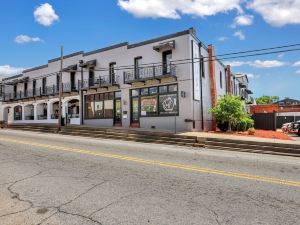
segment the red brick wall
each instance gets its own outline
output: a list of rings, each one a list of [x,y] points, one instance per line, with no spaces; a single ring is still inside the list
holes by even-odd
[[[276,105],[278,104],[270,104],[266,105],[254,105],[250,107],[250,110],[251,114],[258,113],[270,113],[275,111],[276,112],[300,112],[300,105],[299,105],[281,106],[283,107]]]

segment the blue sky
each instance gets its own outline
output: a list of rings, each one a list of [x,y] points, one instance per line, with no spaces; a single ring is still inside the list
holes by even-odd
[[[0,37],[0,75],[11,75],[20,71],[21,69],[46,64],[47,60],[59,56],[60,45],[64,45],[66,54],[81,50],[88,51],[125,41],[132,43],[150,38],[183,30],[193,26],[196,30],[199,38],[206,44],[214,44],[218,54],[300,43],[300,0],[213,0],[209,1],[201,0],[140,0],[75,0],[69,1],[53,0],[49,1],[31,0],[22,1],[18,0],[1,1],[1,11],[0,18],[2,30]],[[236,66],[232,68],[233,72],[241,72],[250,74],[251,88],[256,98],[263,94],[300,99],[300,51],[283,54],[277,54],[228,60]]]

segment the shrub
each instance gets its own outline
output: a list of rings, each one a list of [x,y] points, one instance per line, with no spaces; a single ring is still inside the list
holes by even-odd
[[[219,122],[218,121],[217,126],[222,132],[224,132],[228,131],[229,123],[228,122],[222,123],[223,122]]]
[[[256,131],[254,128],[249,128],[248,131],[249,136],[250,135],[254,135]]]
[[[240,121],[238,121],[236,129],[238,130],[236,131],[240,131],[243,132],[247,130],[247,120],[245,118],[241,119]]]
[[[247,130],[250,128],[253,128],[254,126],[254,120],[250,118],[246,117],[248,118],[245,118],[247,125],[246,131]]]

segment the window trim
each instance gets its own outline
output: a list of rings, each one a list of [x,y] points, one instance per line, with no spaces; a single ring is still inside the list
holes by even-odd
[[[133,98],[138,98],[139,100],[139,116],[140,118],[155,117],[162,117],[179,116],[179,102],[178,87],[178,83],[173,83],[175,84],[167,84],[156,86],[145,87],[132,89],[130,91],[130,100]],[[177,113],[172,113],[168,115],[164,114],[165,115],[160,114],[159,105],[159,96],[162,95],[167,95],[170,94],[176,94],[177,96]],[[157,110],[156,114],[152,115],[145,115],[147,116],[141,115],[141,97],[146,97],[148,96],[156,96],[157,102]],[[149,94],[149,88],[154,88],[152,87],[157,87],[158,91],[156,94]],[[161,87],[162,86],[167,86],[167,92],[161,93],[159,93],[159,87]],[[148,95],[141,95],[141,91],[140,90],[144,88],[148,88]],[[169,90],[169,86],[172,86],[175,85],[177,86],[177,91],[170,92]],[[137,90],[139,93],[139,95],[137,96],[132,96],[132,92],[133,90]]]

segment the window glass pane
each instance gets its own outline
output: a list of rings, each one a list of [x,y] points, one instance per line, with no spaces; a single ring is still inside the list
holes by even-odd
[[[159,114],[162,115],[171,115],[178,114],[178,99],[177,94],[167,94],[165,95],[160,95],[159,98]]]
[[[104,117],[107,118],[113,118],[113,100],[105,100],[104,103]]]
[[[104,93],[104,99],[107,100],[109,99],[109,93]]]
[[[136,90],[131,90],[131,96],[138,96],[139,94],[139,89],[134,89]]]
[[[157,97],[155,96],[148,96],[146,97],[141,97],[141,116],[148,116],[157,115]]]
[[[103,105],[103,101],[95,101],[95,118],[98,118],[99,119],[104,117]]]
[[[96,94],[95,97],[95,101],[99,101],[100,99],[100,94]]]
[[[109,98],[110,100],[114,99],[114,92],[110,92],[109,94],[108,92]]]
[[[121,92],[119,91],[120,92],[115,92],[115,98],[121,98]]]
[[[85,110],[86,114],[85,115],[86,119],[93,119],[94,117],[95,112],[94,103],[94,95],[88,95],[87,98],[88,101],[85,104]]]
[[[150,88],[149,89],[149,94],[157,94],[157,87],[152,87]]]
[[[177,92],[177,85],[169,85],[169,92]]]
[[[99,100],[104,100],[104,94],[100,94],[100,96]]]
[[[160,86],[159,89],[159,93],[167,93],[168,92],[167,87],[168,86]]]
[[[141,91],[141,95],[148,95],[148,88],[142,88]]]

